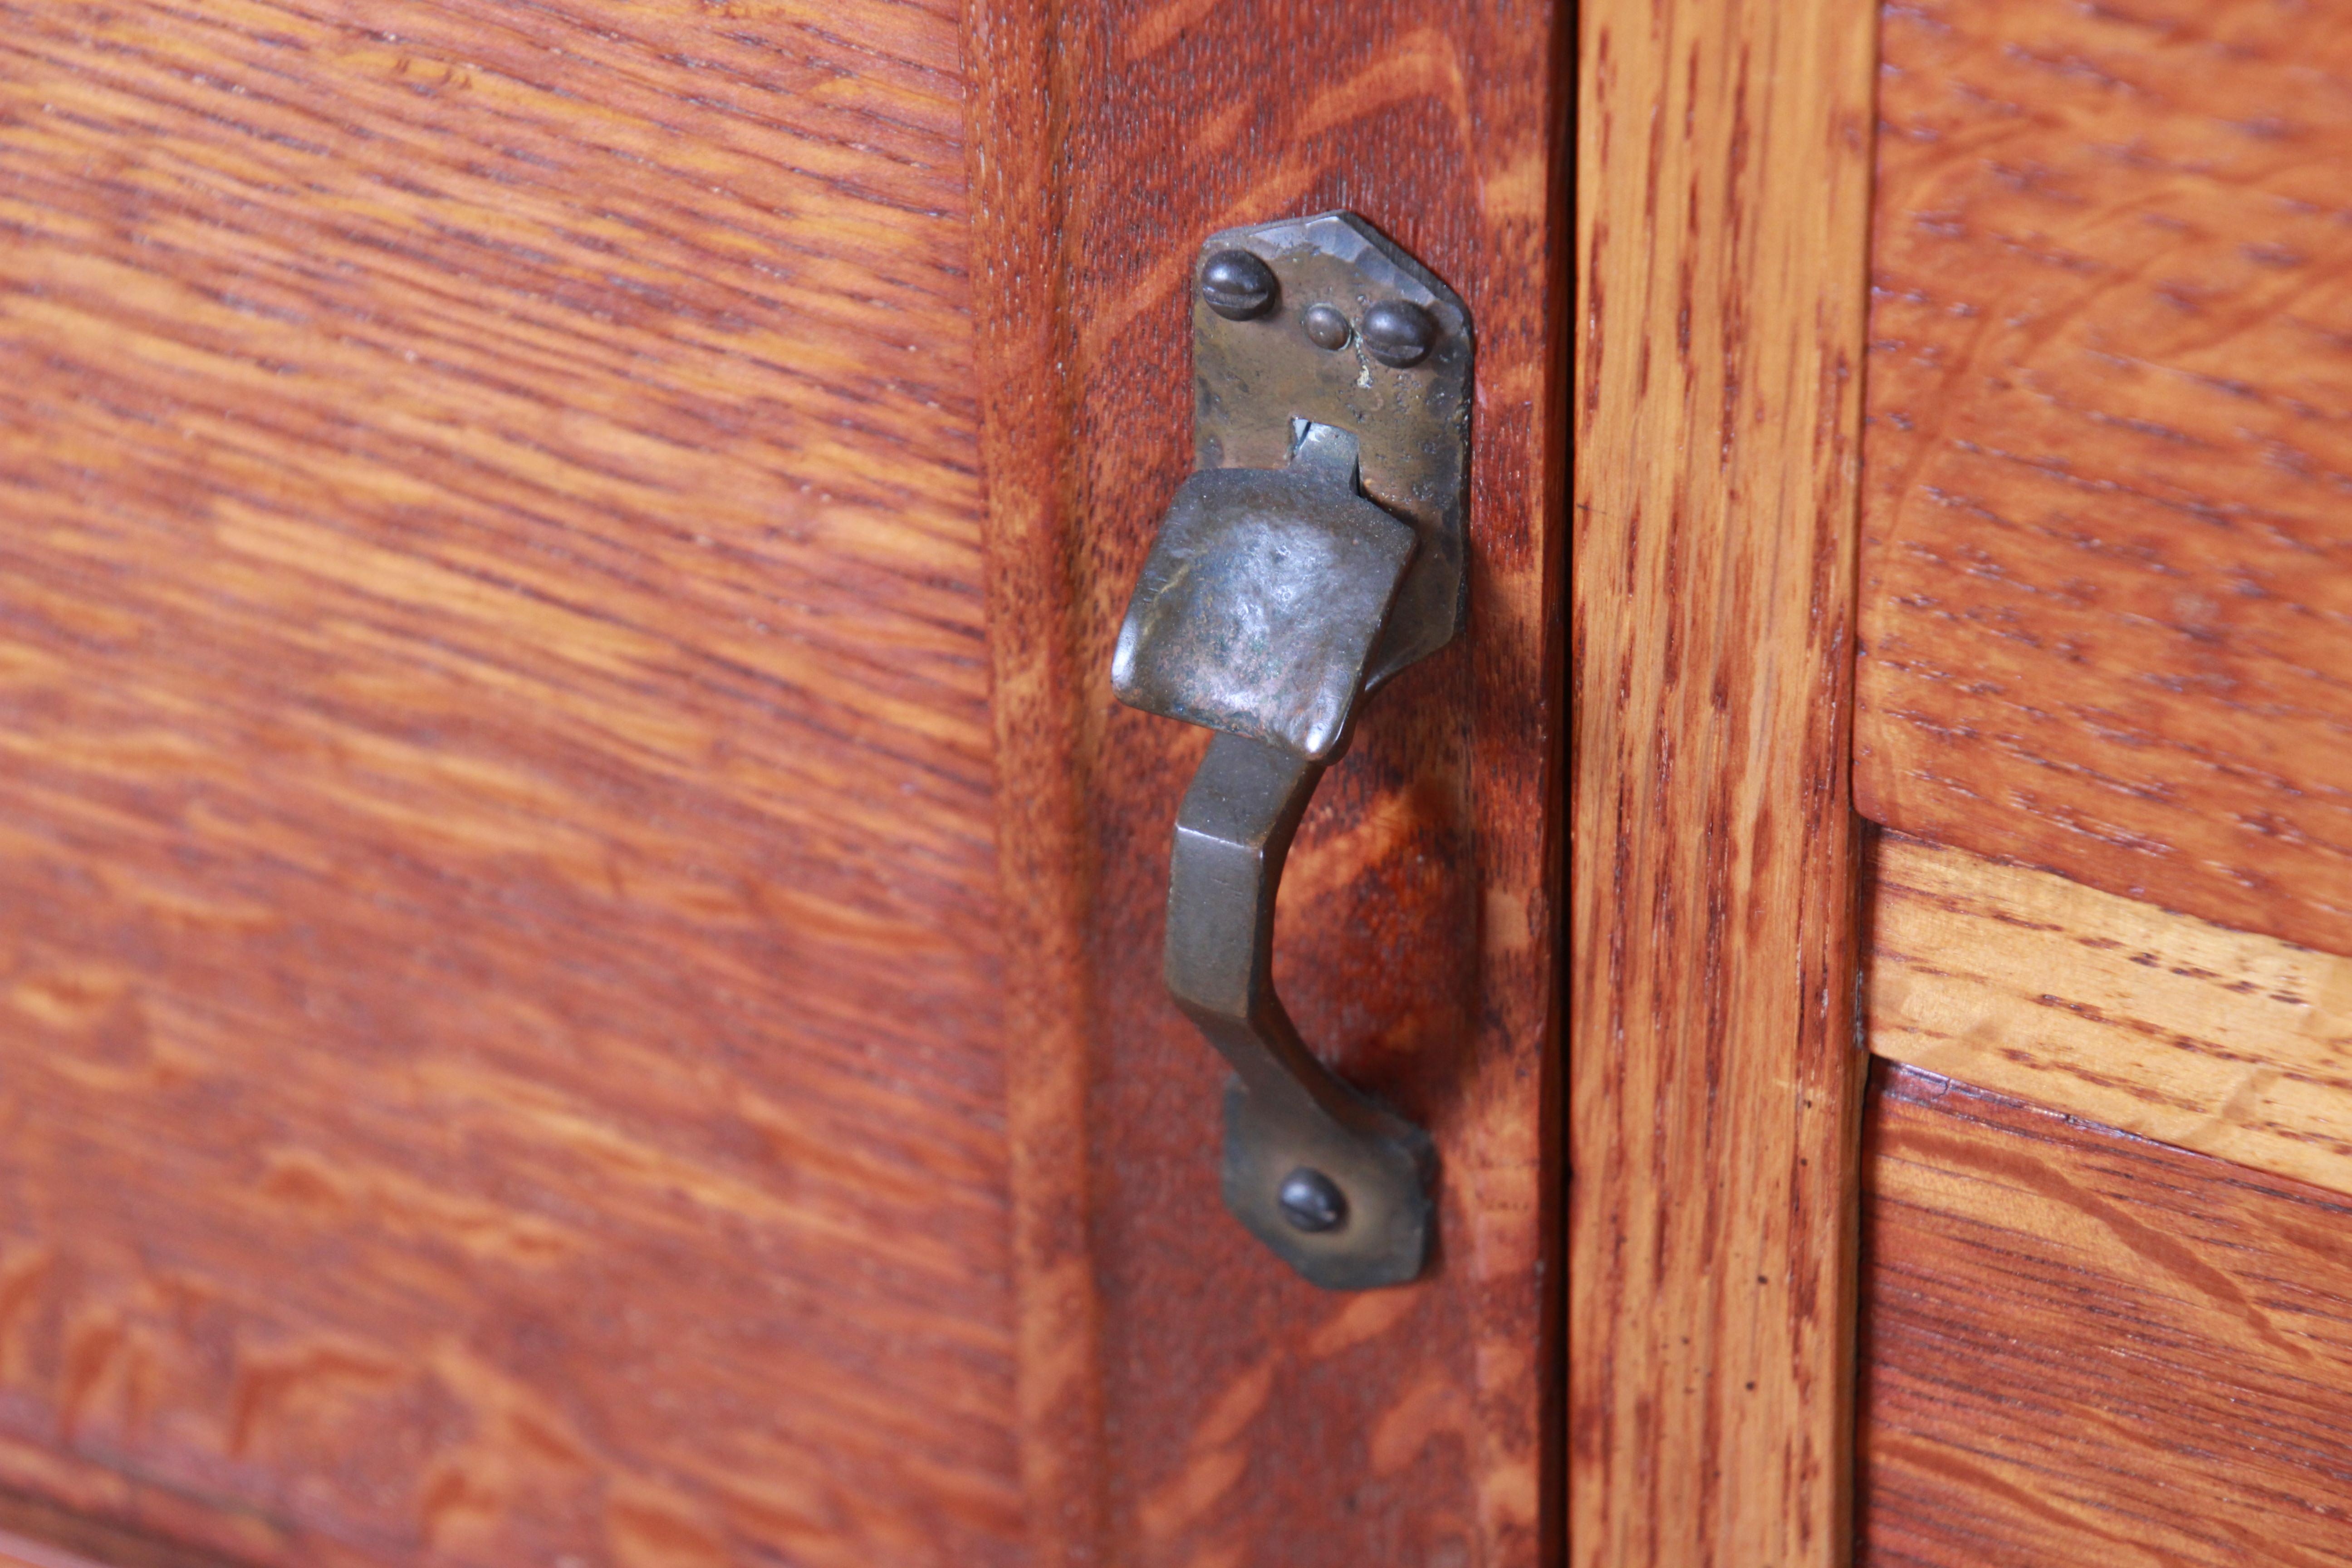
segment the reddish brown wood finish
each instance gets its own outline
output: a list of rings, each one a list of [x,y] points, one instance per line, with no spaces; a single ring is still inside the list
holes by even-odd
[[[1905,1068],[1886,1067],[1872,1100],[1866,1170],[1859,1559],[1865,1568],[1979,1568],[1986,1564],[2320,1565],[2352,1563],[2352,1208],[2342,1195],[2123,1134]]]
[[[1079,1568],[1113,1562],[1101,1368],[1103,1300],[1093,1256],[1088,1105],[1097,1016],[1089,933],[1095,922],[1096,870],[1087,811],[1102,695],[1079,636],[1081,607],[1074,599],[1083,521],[1071,489],[1073,396],[1066,373],[1077,339],[1062,247],[1069,221],[1069,184],[1055,155],[1067,136],[1068,57],[1050,5],[968,3],[963,15],[971,229],[986,494],[986,560],[1002,921],[1010,953],[1003,988],[1014,1253],[1020,1272],[1018,1418],[1030,1550],[1037,1568]]]
[[[1538,1564],[1548,1550],[1545,1404],[1557,1387],[1548,1289],[1558,1273],[1548,1142],[1552,1124],[1560,477],[1559,349],[1565,254],[1553,242],[1564,107],[1553,75],[1566,47],[1549,6],[1247,4],[981,5],[969,32],[977,100],[975,268],[987,364],[992,584],[1007,901],[1056,930],[1085,915],[1086,947],[1018,942],[1013,1082],[1054,1105],[1087,1094],[1091,1150],[1026,1151],[1027,1252],[1058,1282],[1024,1331],[1043,1341],[1074,1324],[1061,1369],[1030,1385],[1043,1465],[1069,1476],[1107,1454],[1108,1494],[1058,1489],[1064,1559],[1157,1564]],[[1220,1065],[1164,995],[1158,961],[1172,816],[1206,734],[1112,706],[1107,688],[1111,639],[1161,510],[1191,464],[1188,273],[1200,239],[1219,226],[1342,205],[1354,207],[1414,252],[1469,301],[1478,331],[1468,636],[1381,693],[1307,817],[1283,889],[1277,977],[1308,1040],[1435,1131],[1444,1164],[1440,1256],[1425,1283],[1349,1300],[1306,1288],[1223,1217],[1216,1194]],[[1087,1323],[1099,1323],[1099,1363],[1080,1354]],[[1090,1083],[1069,1078],[1079,1048],[1091,1049]],[[1058,1274],[1091,1247],[1092,1275]]]
[[[101,1564],[95,1561],[33,1539],[0,1533],[0,1568],[148,1568],[134,1557],[120,1557],[110,1563]],[[148,1559],[149,1564],[160,1562],[151,1555]]]
[[[19,1493],[0,1494],[0,1568],[234,1568],[227,1559],[111,1526],[100,1518],[68,1509],[49,1500]]]
[[[969,232],[956,16],[936,5],[607,4],[139,4],[0,12],[0,1482],[43,1506],[254,1565],[856,1563],[1537,1564],[1557,1542],[1544,1416],[1556,1397],[1553,1058],[1559,537],[1559,37],[1547,8],[978,7],[965,20],[981,225]],[[1281,984],[1311,1038],[1436,1131],[1444,1163],[1442,1258],[1414,1289],[1337,1299],[1299,1285],[1224,1218],[1214,1192],[1218,1067],[1159,988],[1167,835],[1200,735],[1109,709],[1109,632],[1190,447],[1183,280],[1197,239],[1214,226],[1346,204],[1389,228],[1467,297],[1480,324],[1471,637],[1381,696],[1303,832],[1285,891]]]
[[[951,5],[298,4],[8,5],[0,39],[0,1482],[253,1564],[953,1565],[1021,1562],[1013,1325],[958,34]]]
[[[1854,1200],[1862,1059],[1853,1046],[1854,826],[1846,803],[1855,470],[1867,212],[1872,7],[1838,0],[1751,5],[1712,0],[1603,0],[1582,6],[1578,212],[1573,1017],[1571,1031],[1570,1558],[1580,1568],[1829,1568],[1847,1554]]]
[[[2352,538],[2341,525],[2352,471],[2352,13],[2252,0],[2161,0],[2116,7],[2054,0],[1932,1],[1886,8],[1865,468],[1864,615],[1854,787],[1864,814],[1920,837],[2043,865],[2095,887],[2336,952],[2352,952]]]
[[[0,1534],[0,1568],[147,1568],[133,1558],[124,1557],[108,1565],[29,1538]]]

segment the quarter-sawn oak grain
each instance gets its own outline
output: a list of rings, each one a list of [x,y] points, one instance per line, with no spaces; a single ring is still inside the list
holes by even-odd
[[[0,1237],[0,1486],[250,1564],[740,1563],[1536,1566],[1556,1551],[1556,845],[1563,38],[1549,7],[884,5],[459,3],[376,8],[231,4],[15,8],[0,58],[0,207],[11,533],[0,542],[10,1045]],[[1302,832],[1285,889],[1281,985],[1312,1040],[1436,1131],[1444,1161],[1441,1258],[1422,1286],[1347,1300],[1308,1290],[1225,1220],[1214,1189],[1219,1068],[1157,981],[1168,830],[1200,737],[1110,709],[1108,641],[1159,511],[1190,462],[1185,269],[1212,228],[1340,205],[1364,211],[1465,294],[1480,323],[1468,637],[1384,694]]]
[[[2148,1142],[1902,1067],[1885,1068],[1871,1103],[1866,1177],[1859,1528],[1862,1568],[1979,1568],[1987,1564],[2133,1563],[2308,1568],[2352,1562],[2352,1201],[2300,1184]]]
[[[1848,1552],[1853,1229],[1861,1068],[1853,1031],[1854,828],[1846,796],[1855,493],[1869,164],[1873,11],[1863,0],[1743,5],[1710,0],[1581,6],[1577,254],[1572,946],[1577,1011],[1570,1026],[1570,1560],[1580,1568],[1830,1568]]]
[[[1874,235],[1855,793],[1864,814],[1914,836],[2036,864],[2106,890],[2322,949],[2352,952],[2352,540],[2342,523],[2352,479],[2352,12],[2248,0],[2161,0],[2116,7],[2053,0],[1888,6]]]
[[[829,3],[68,4],[0,12],[0,1483],[250,1564],[978,1567],[1022,1561],[1013,1327],[958,19],[946,4]]]
[[[1023,1394],[1059,1560],[1186,1568],[1339,1568],[1363,1563],[1533,1568],[1558,1556],[1557,1462],[1545,1426],[1557,1396],[1557,832],[1562,481],[1562,14],[1511,0],[1430,8],[1391,1],[1064,5],[988,0],[967,21],[974,90],[975,299],[982,348],[1003,854],[1013,920],[1057,929],[1010,990],[1015,1123],[1049,1124],[1083,1101],[1088,1142],[1019,1152],[1020,1245],[1043,1289],[1024,1303],[1024,1336],[1055,1347]],[[1433,1131],[1440,1157],[1438,1253],[1423,1282],[1349,1299],[1307,1287],[1225,1216],[1217,1193],[1223,1065],[1166,996],[1160,959],[1173,816],[1207,734],[1113,705],[1107,675],[1118,624],[1160,515],[1192,463],[1189,277],[1201,240],[1218,228],[1346,205],[1368,217],[1461,293],[1476,321],[1467,624],[1460,640],[1382,689],[1307,812],[1283,884],[1276,962],[1280,991],[1311,1046]]]
[[[1865,1028],[1874,1054],[2149,1138],[2352,1193],[2352,961],[2215,925],[2088,889],[2053,875],[1882,834],[1872,855]]]

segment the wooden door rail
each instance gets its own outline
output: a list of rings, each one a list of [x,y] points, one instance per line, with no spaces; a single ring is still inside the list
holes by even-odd
[[[2352,959],[2222,927],[2092,889],[2046,872],[1885,834],[1873,857],[1876,889],[1865,1000],[1869,1045],[1874,1054],[2153,1139],[2342,1192],[2352,1192]]]

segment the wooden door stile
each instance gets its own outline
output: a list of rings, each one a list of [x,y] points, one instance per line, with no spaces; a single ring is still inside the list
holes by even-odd
[[[1576,1568],[1814,1568],[1844,1561],[1848,1547],[1854,1216],[1861,1064],[1853,1036],[1855,833],[1847,796],[1856,473],[1872,129],[1873,8],[1862,0],[1740,6],[1725,0],[1599,0],[1581,8],[1576,249],[1572,862],[1570,1519]]]
[[[1558,1278],[1556,1000],[1562,375],[1565,23],[1547,5],[1102,5],[977,0],[966,18],[1002,864],[1010,935],[1008,1018],[1027,1479],[1050,1563],[1433,1563],[1530,1568],[1556,1554]],[[1468,635],[1384,690],[1309,810],[1283,886],[1278,982],[1308,1041],[1436,1133],[1443,1168],[1438,1260],[1417,1286],[1345,1298],[1306,1288],[1223,1216],[1215,1187],[1220,1065],[1165,997],[1158,964],[1172,816],[1206,735],[1113,706],[1107,679],[1114,632],[1160,515],[1192,462],[1189,274],[1199,242],[1217,228],[1339,207],[1357,211],[1416,255],[1467,300],[1476,328]]]
[[[1079,1568],[1118,1561],[1108,1538],[1099,1285],[1089,1247],[1087,1081],[1096,1015],[1087,933],[1096,913],[1096,857],[1087,833],[1090,721],[1099,708],[1077,597],[1084,547],[1067,367],[1078,343],[1070,299],[1071,184],[1059,174],[1072,82],[1082,68],[1049,3],[974,0],[964,7],[971,264],[985,497],[984,542],[1001,901],[1009,953],[1003,991],[1015,1283],[1016,1420],[1030,1548],[1036,1568]]]

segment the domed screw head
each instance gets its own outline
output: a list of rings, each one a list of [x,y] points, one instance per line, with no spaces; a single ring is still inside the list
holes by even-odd
[[[1344,1223],[1348,1207],[1344,1194],[1329,1177],[1313,1168],[1300,1167],[1291,1172],[1281,1183],[1276,1200],[1286,1220],[1296,1229],[1310,1233],[1327,1232]]]
[[[1201,281],[1202,299],[1219,315],[1229,320],[1246,320],[1264,312],[1274,300],[1278,284],[1268,263],[1246,250],[1230,249],[1213,255],[1202,268]]]
[[[1377,361],[1391,367],[1402,368],[1413,365],[1427,356],[1436,343],[1437,325],[1424,308],[1407,300],[1384,300],[1372,305],[1365,313],[1361,333],[1366,348]]]
[[[1317,304],[1307,309],[1301,317],[1302,329],[1310,341],[1323,349],[1336,351],[1347,345],[1353,332],[1345,314],[1330,304]]]

